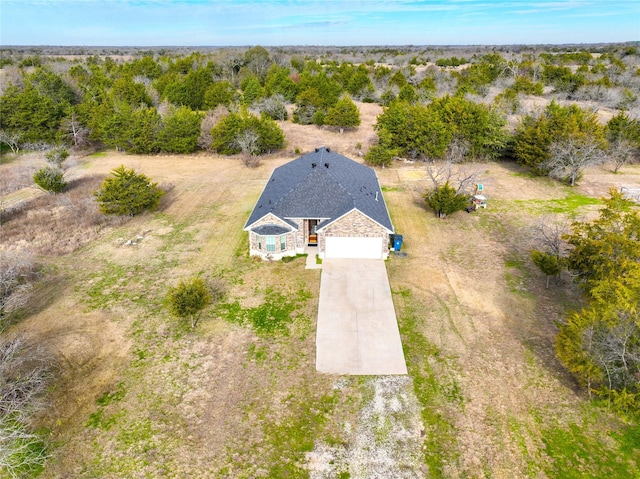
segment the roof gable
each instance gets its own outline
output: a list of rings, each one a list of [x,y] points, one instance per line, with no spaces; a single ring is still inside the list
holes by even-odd
[[[393,229],[377,178],[373,169],[333,152],[326,148],[319,148],[314,151],[275,169],[268,181],[245,226],[247,228],[270,212],[283,219],[290,218],[327,218],[331,222],[355,208],[389,230]]]

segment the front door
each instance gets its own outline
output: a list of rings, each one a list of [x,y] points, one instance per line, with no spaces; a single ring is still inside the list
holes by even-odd
[[[318,220],[315,220],[312,219],[308,220],[308,245],[309,245],[317,246],[318,240],[317,242],[317,237],[316,228],[318,224]]]

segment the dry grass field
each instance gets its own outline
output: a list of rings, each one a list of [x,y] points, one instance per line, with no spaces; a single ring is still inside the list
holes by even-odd
[[[616,417],[592,405],[556,359],[553,342],[557,324],[569,308],[581,305],[578,290],[565,279],[560,286],[545,289],[544,279],[529,261],[533,226],[543,214],[592,215],[609,188],[640,183],[640,166],[626,166],[615,176],[606,166],[588,172],[574,190],[545,178],[534,177],[513,164],[481,164],[489,208],[469,215],[463,212],[439,221],[420,198],[427,185],[424,165],[399,163],[378,173],[397,233],[403,234],[405,257],[391,256],[387,265],[410,374],[408,378],[334,377],[315,373],[315,323],[320,271],[304,269],[303,258],[288,263],[255,261],[247,258],[247,238],[241,228],[273,168],[322,144],[354,159],[374,138],[372,126],[381,108],[359,103],[364,121],[358,131],[341,133],[283,122],[288,144],[285,153],[268,157],[255,169],[247,169],[238,158],[208,154],[146,157],[107,152],[85,157],[71,170],[74,178],[102,177],[123,163],[169,188],[159,211],[124,221],[98,222],[86,230],[68,221],[60,224],[59,239],[74,238],[73,247],[54,251],[51,239],[35,252],[47,266],[27,316],[5,334],[24,336],[50,349],[60,367],[40,424],[49,432],[51,456],[40,478],[247,478],[270,477],[354,478],[485,477],[490,478],[623,477],[640,473],[639,458]],[[195,332],[170,315],[163,303],[168,286],[195,274],[226,284],[226,298],[206,310]],[[35,213],[28,204],[1,226],[3,245],[37,245],[36,238],[21,238],[19,225],[32,224]],[[38,206],[52,216],[64,214],[65,202],[45,195],[51,201]],[[20,168],[29,160],[21,158],[0,165],[0,176]],[[286,327],[269,332],[256,327],[263,318]]]

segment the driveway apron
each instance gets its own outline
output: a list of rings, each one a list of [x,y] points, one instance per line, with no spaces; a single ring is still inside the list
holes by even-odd
[[[323,261],[322,267],[316,341],[316,369],[323,373],[354,375],[384,375],[407,374],[407,370],[385,265],[382,260],[346,259],[331,259]]]

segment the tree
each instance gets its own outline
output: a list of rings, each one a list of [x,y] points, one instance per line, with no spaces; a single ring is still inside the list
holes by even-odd
[[[537,245],[542,247],[546,253],[559,257],[565,256],[568,246],[564,238],[570,231],[570,223],[567,217],[555,215],[542,216],[533,228],[534,240]]]
[[[20,135],[22,143],[44,141],[49,142],[55,139],[66,104],[58,104],[48,96],[40,93],[32,86],[27,86],[23,91],[14,86],[9,86],[0,98],[0,128],[8,133]]]
[[[473,102],[460,97],[445,96],[434,100],[428,107],[440,120],[445,126],[450,141],[457,138],[468,142],[469,148],[466,156],[473,158],[479,158],[495,159],[502,155],[507,143],[507,135],[504,129],[505,121],[503,117],[485,105]]]
[[[170,287],[168,292],[166,298],[170,311],[175,315],[183,319],[190,319],[190,324],[192,329],[196,327],[201,311],[212,301],[212,297],[204,280],[200,277],[195,277],[188,280],[181,280],[176,287]]]
[[[470,194],[474,186],[481,181],[482,170],[480,166],[466,165],[456,165],[450,159],[441,163],[437,163],[429,164],[426,168],[427,174],[432,183],[434,190],[446,184],[453,188],[456,194]]]
[[[514,140],[514,154],[516,159],[520,164],[530,167],[539,174],[547,174],[546,163],[551,157],[551,146],[555,143],[571,140],[579,144],[595,143],[604,147],[604,131],[595,114],[584,110],[575,105],[564,107],[552,101],[539,117],[525,116],[516,129]]]
[[[445,218],[449,215],[457,211],[463,210],[469,204],[469,199],[467,195],[457,193],[455,189],[447,182],[429,191],[425,196],[425,201],[436,213],[439,218]]]
[[[279,94],[283,96],[287,102],[292,103],[294,102],[298,93],[298,86],[292,79],[290,70],[273,63],[269,69],[264,82],[264,86],[265,94],[269,96]]]
[[[258,134],[253,128],[248,128],[241,131],[236,135],[235,142],[240,150],[242,151],[245,166],[254,167],[259,166],[259,160],[258,156],[259,150],[259,141],[260,139]]]
[[[602,148],[602,142],[591,138],[586,139],[568,138],[554,143],[550,146],[549,151],[550,157],[540,165],[542,169],[548,171],[548,175],[559,180],[568,181],[571,186],[574,186],[576,182],[581,176],[585,169],[601,164],[607,159],[606,153]]]
[[[9,147],[14,154],[18,154],[20,150],[20,141],[21,135],[19,132],[15,132],[11,133],[4,130],[0,130],[0,144],[3,144]]]
[[[218,105],[228,106],[234,101],[234,97],[238,94],[231,83],[225,80],[223,80],[215,83],[208,87],[204,95],[204,107],[210,109],[215,109]]]
[[[288,118],[288,114],[285,103],[285,99],[281,94],[277,94],[270,97],[260,99],[252,105],[252,111],[256,110],[261,114],[265,114],[274,120],[284,121]]]
[[[142,105],[150,106],[152,103],[144,85],[140,83],[136,83],[133,78],[125,76],[118,78],[114,81],[109,93],[110,97],[117,102],[124,102],[134,109]]]
[[[4,330],[7,325],[11,315],[26,303],[28,289],[27,282],[28,278],[37,270],[32,255],[25,251],[20,251],[0,250],[0,333]]]
[[[41,434],[33,430],[32,417],[46,406],[43,399],[50,382],[55,365],[50,354],[43,349],[29,346],[22,337],[4,340],[0,344],[0,469],[13,478],[39,476],[47,456],[46,445]]]
[[[329,108],[324,119],[324,124],[331,126],[338,127],[341,132],[345,129],[355,128],[360,125],[360,115],[357,105],[347,96],[343,96],[334,106]]]
[[[394,156],[394,152],[381,144],[378,144],[371,147],[365,155],[364,158],[367,163],[374,166],[382,166],[380,167],[390,166],[393,161]]]
[[[199,68],[196,70],[189,70],[187,74],[183,77],[174,77],[172,82],[168,83],[163,91],[163,95],[170,103],[182,106],[186,106],[193,110],[199,110],[204,106],[206,90],[214,84],[211,72],[205,68]]]
[[[244,78],[240,85],[242,90],[243,94],[242,98],[245,105],[251,105],[251,104],[264,96],[264,90],[261,85],[259,79],[255,76],[249,76]]]
[[[189,109],[186,105],[176,108],[171,108],[168,115],[164,120],[160,131],[158,134],[158,146],[161,151],[172,153],[180,153],[184,154],[193,152],[197,149],[200,132],[200,124],[202,120],[202,115]]]
[[[129,139],[127,151],[138,154],[150,154],[159,151],[159,136],[163,126],[161,118],[156,109],[152,107],[141,107],[132,112],[131,121],[129,127]]]
[[[81,148],[87,145],[89,140],[89,128],[81,122],[78,114],[76,113],[75,108],[69,108],[67,115],[61,122],[61,129],[64,133],[66,138],[72,141],[73,148]]]
[[[51,166],[40,169],[34,173],[33,180],[35,184],[43,190],[54,193],[59,193],[63,191],[67,184],[64,178],[64,173],[60,168],[49,167]]]
[[[604,200],[605,206],[600,212],[599,218],[589,223],[574,223],[572,232],[564,237],[572,248],[567,257],[567,267],[584,286],[587,291],[591,291],[602,280],[614,277],[624,277],[630,270],[640,264],[640,214],[637,210],[634,202],[624,198],[620,192],[611,189],[609,198]]]
[[[374,128],[377,132],[379,144],[388,149],[395,149],[397,156],[425,159],[439,158],[443,156],[452,137],[450,132],[436,113],[422,105],[411,105],[405,102],[393,101],[378,118]]]
[[[153,210],[158,207],[160,199],[165,193],[144,174],[139,174],[132,170],[122,165],[111,172],[111,177],[107,177],[103,182],[100,188],[94,194],[103,213],[123,216],[127,215],[132,216],[139,214],[147,210]]]
[[[63,191],[67,184],[64,178],[64,170],[63,165],[69,154],[66,148],[62,147],[51,148],[44,156],[49,166],[36,171],[33,177],[34,183],[43,190],[54,193],[59,193]]]
[[[561,260],[558,256],[540,251],[534,250],[531,253],[531,258],[534,264],[547,276],[546,286],[547,290],[549,286],[549,281],[552,276],[556,276],[558,278],[562,270],[563,265]]]
[[[214,151],[222,154],[231,155],[244,151],[241,142],[246,151],[252,150],[254,156],[275,151],[282,148],[285,143],[284,133],[274,120],[264,114],[259,118],[245,110],[238,113],[231,112],[222,119],[211,131],[212,142],[211,146]]]
[[[624,199],[620,193],[611,189],[610,198],[605,200],[605,207],[601,210],[599,218],[590,223],[575,223],[572,233],[566,236],[567,242],[574,247],[567,258],[568,267],[578,278],[588,294],[589,305],[578,312],[570,314],[565,324],[561,325],[556,344],[557,356],[591,391],[612,401],[616,407],[623,410],[640,409],[640,294],[640,214],[631,201]]]
[[[640,149],[640,121],[630,118],[627,113],[621,112],[609,120],[605,128],[606,137],[609,144],[609,156],[614,164],[614,172],[618,172],[621,167],[630,162],[633,158],[638,156],[638,152]]]
[[[556,348],[559,358],[578,379],[589,388],[589,393],[594,392],[609,399],[624,396],[631,400],[622,407],[638,409],[640,405],[640,389],[638,379],[640,375],[640,289],[640,275],[636,275],[633,284],[623,284],[613,279],[606,289],[616,292],[605,299],[595,299],[588,307],[569,315],[567,322],[561,326],[556,342]]]

